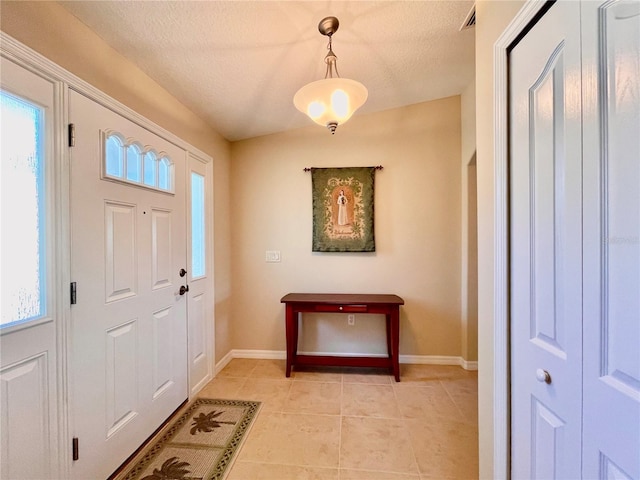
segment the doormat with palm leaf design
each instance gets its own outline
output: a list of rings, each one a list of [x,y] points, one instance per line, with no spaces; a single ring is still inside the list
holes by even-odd
[[[186,408],[186,410],[167,426],[132,462],[133,466],[125,469],[123,473],[117,476],[116,480],[220,480],[224,479],[260,407],[260,402],[198,398]]]

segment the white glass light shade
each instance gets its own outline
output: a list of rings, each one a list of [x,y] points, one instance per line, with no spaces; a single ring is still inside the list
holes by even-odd
[[[339,125],[345,122],[352,116],[354,112],[364,104],[368,96],[368,90],[360,83],[351,79],[339,78],[328,78],[310,83],[298,90],[293,99],[296,108],[307,115],[315,122],[320,125],[325,126],[332,124]]]

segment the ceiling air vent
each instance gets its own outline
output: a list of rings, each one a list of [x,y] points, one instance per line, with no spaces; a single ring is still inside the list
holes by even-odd
[[[475,3],[467,15],[464,21],[459,30],[461,31],[467,29],[473,28],[475,26],[476,22],[476,10]]]

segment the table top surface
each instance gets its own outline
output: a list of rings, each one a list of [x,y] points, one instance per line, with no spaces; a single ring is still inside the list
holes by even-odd
[[[376,304],[387,304],[404,305],[404,300],[400,297],[393,294],[370,294],[318,293],[290,293],[281,298],[281,303],[317,303],[347,305]]]

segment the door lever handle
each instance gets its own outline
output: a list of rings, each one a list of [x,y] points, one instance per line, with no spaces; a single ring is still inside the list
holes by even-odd
[[[185,294],[185,293],[189,291],[189,286],[187,285],[185,286],[180,286],[179,293],[181,296]]]

